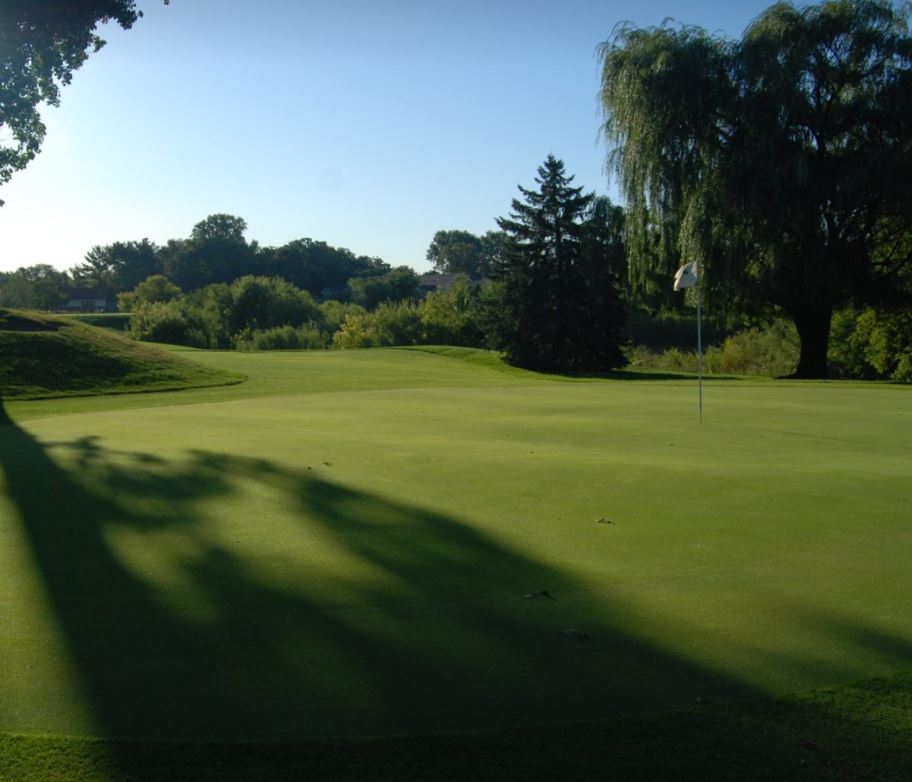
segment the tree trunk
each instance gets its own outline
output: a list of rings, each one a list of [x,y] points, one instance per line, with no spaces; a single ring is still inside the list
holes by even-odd
[[[832,310],[832,306],[822,306],[818,308],[793,311],[792,316],[800,339],[800,356],[796,370],[791,378],[824,379],[828,377],[827,358]]]

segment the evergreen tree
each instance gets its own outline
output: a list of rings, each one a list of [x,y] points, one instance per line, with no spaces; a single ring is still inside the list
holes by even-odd
[[[580,372],[609,370],[625,363],[620,348],[620,332],[625,316],[610,268],[603,253],[592,252],[587,243],[590,234],[585,220],[595,196],[570,185],[574,177],[565,175],[563,162],[550,155],[538,171],[538,190],[519,188],[524,200],[513,199],[510,218],[500,218],[497,223],[507,238],[498,276],[500,293],[491,316],[491,335],[494,346],[504,351],[509,363],[536,370]]]

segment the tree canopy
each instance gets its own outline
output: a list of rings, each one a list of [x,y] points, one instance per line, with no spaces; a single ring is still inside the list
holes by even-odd
[[[501,231],[489,231],[480,237],[464,229],[437,230],[426,253],[426,259],[433,262],[435,270],[442,273],[466,274],[474,280],[490,275],[494,270],[501,256],[505,237]]]
[[[627,234],[632,283],[637,290],[672,297],[670,279],[680,262],[701,260],[709,302],[718,307],[780,307],[794,320],[802,344],[797,376],[825,377],[828,336],[833,308],[847,301],[874,301],[894,288],[912,264],[912,52],[907,9],[882,0],[833,0],[801,9],[784,2],[771,6],[748,27],[740,41],[719,37],[699,28],[670,24],[647,28],[621,24],[599,49],[603,70],[601,96],[611,163],[627,202]]]
[[[70,83],[73,72],[83,64],[90,54],[99,50],[106,43],[95,31],[99,23],[114,21],[127,30],[142,14],[135,8],[135,0],[4,0],[0,14],[0,129],[3,139],[0,143],[0,185],[7,183],[15,171],[23,169],[38,153],[45,136],[45,127],[38,112],[40,104],[59,105],[59,87]]]

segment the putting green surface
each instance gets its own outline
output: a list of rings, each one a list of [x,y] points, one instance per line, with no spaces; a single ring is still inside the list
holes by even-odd
[[[587,720],[816,687],[912,669],[912,391],[885,385],[722,380],[704,384],[705,423],[697,424],[695,382],[647,375],[570,382],[507,369],[475,353],[380,350],[339,353],[240,354],[192,352],[190,358],[252,378],[238,386],[150,395],[10,403],[14,425],[0,428],[0,671],[0,732],[234,739],[413,733]]]

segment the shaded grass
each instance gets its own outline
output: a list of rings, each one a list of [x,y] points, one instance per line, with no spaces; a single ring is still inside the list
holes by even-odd
[[[476,733],[312,742],[253,743],[140,742],[0,735],[0,778],[7,780],[55,780],[62,782],[121,779],[149,782],[188,780],[249,781],[300,778],[319,780],[548,780],[661,779],[694,780],[853,779],[908,780],[912,775],[912,675],[907,674],[802,693],[783,698],[701,706],[693,710],[601,722]]]
[[[156,391],[238,383],[245,379],[243,375],[191,362],[176,355],[79,322],[72,318],[56,317],[20,311],[0,310],[0,395],[7,400],[67,396]]]
[[[697,764],[708,747],[735,771],[789,768],[804,741],[823,746],[799,725],[834,725],[825,760],[842,750],[879,773],[907,740],[908,682],[896,673],[912,668],[912,632],[908,610],[910,415],[906,389],[865,384],[726,382],[707,384],[707,424],[696,426],[692,383],[590,380],[567,383],[507,372],[428,352],[398,350],[313,354],[201,356],[215,366],[260,368],[248,385],[188,393],[197,403],[118,411],[113,399],[79,400],[82,412],[0,430],[5,503],[1,505],[0,592],[5,598],[1,655],[14,674],[0,698],[3,730],[178,738],[290,738],[527,727],[483,736],[328,744],[79,744],[109,750],[110,778],[127,778],[170,766],[191,778],[218,754],[253,779],[261,767],[329,769],[325,775],[430,767],[441,771],[494,765],[498,776],[529,778],[537,766],[593,775],[597,756],[624,771],[671,769],[658,750],[670,735],[672,751]],[[834,688],[836,695],[769,701],[755,697],[873,676],[890,676],[882,684]],[[667,718],[635,716],[694,704],[696,696],[718,702],[753,696],[750,706],[716,706]],[[593,641],[580,644],[559,634],[568,627],[587,631]],[[550,589],[559,601],[524,600],[523,593]],[[579,728],[533,726],[601,719]],[[58,403],[18,403],[20,411]]]
[[[62,314],[60,317],[77,321],[81,323],[111,330],[122,334],[129,331],[131,313],[112,312],[110,313],[72,313]]]

